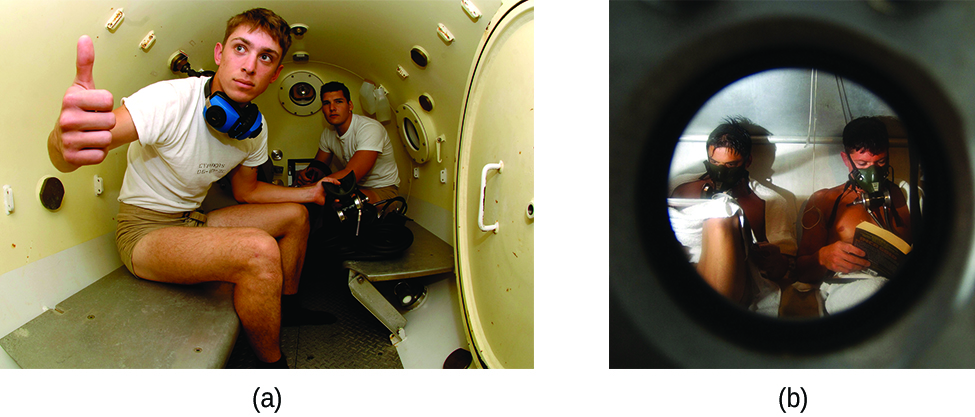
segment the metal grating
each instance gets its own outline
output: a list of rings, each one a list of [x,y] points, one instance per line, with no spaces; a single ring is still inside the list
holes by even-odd
[[[403,367],[395,347],[390,343],[388,330],[352,296],[347,284],[348,273],[338,262],[316,260],[310,252],[304,270],[299,295],[304,308],[328,311],[336,316],[338,321],[332,325],[291,327],[282,329],[282,347],[291,368],[304,369],[402,369]],[[258,363],[242,332],[227,364],[226,368],[252,368]]]

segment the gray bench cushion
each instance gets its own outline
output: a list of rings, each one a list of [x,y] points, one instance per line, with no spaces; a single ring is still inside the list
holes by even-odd
[[[233,285],[228,283],[213,283],[191,286],[170,285],[146,281],[135,277],[123,266],[80,291],[1,339],[0,346],[23,368],[219,368],[224,366],[237,338],[240,326],[233,304]]]

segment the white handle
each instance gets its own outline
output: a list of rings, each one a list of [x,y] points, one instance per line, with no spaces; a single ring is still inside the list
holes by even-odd
[[[487,226],[484,223],[485,192],[486,186],[486,178],[489,171],[496,168],[501,174],[503,167],[503,161],[498,161],[500,162],[496,164],[490,163],[483,167],[481,177],[480,201],[478,215],[478,225],[481,231],[487,232],[492,231],[497,234],[500,222],[496,221],[493,225]]]
[[[441,143],[445,142],[445,139],[443,135],[442,135],[437,138],[436,143],[437,155],[437,159],[438,163],[442,163],[441,152]]]

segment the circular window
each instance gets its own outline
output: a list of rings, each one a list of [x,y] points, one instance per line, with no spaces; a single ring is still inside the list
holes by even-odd
[[[693,265],[707,284],[737,306],[769,317],[809,319],[838,314],[864,301],[890,279],[895,279],[900,265],[911,251],[910,242],[920,227],[920,196],[921,169],[899,117],[881,98],[851,80],[816,69],[787,68],[764,71],[740,79],[717,92],[695,114],[679,138],[670,165],[668,185],[668,211],[673,230]],[[843,263],[861,262],[861,254],[845,248],[828,266],[842,271],[836,276],[815,264],[820,248],[825,255],[837,242],[852,243],[872,256],[869,269]],[[872,181],[850,181],[844,137],[861,152],[849,152]],[[876,238],[866,234],[876,227],[882,229]],[[736,234],[718,234],[730,226]],[[861,230],[859,238],[851,231]]]
[[[951,195],[971,196],[971,174],[966,152],[947,152],[948,147],[966,149],[959,116],[939,84],[921,66],[885,46],[842,27],[800,19],[777,18],[742,22],[675,47],[656,49],[657,56],[632,50],[630,42],[614,50],[611,87],[611,137],[610,293],[611,367],[631,367],[651,356],[647,366],[823,366],[890,366],[926,343],[951,313],[941,300],[954,298],[965,277],[955,271],[965,269],[972,245],[967,240],[973,225],[957,216],[967,208]],[[685,158],[679,138],[707,133],[694,131],[699,117],[708,117],[709,100],[767,70],[797,71],[820,75],[821,87],[828,79],[834,89],[864,87],[904,129],[899,147],[916,155],[919,161],[939,161],[924,164],[924,211],[912,238],[914,247],[898,273],[874,295],[847,311],[810,320],[784,320],[753,314],[714,290],[690,262],[669,218],[669,180]],[[839,137],[823,138],[827,152],[805,154],[772,153],[777,162],[802,166],[814,158],[829,158],[830,170],[796,169],[795,174],[814,182],[808,188],[818,190],[846,182],[829,173],[844,168],[838,151]],[[749,105],[786,112],[773,95],[738,96],[734,107],[720,110],[722,117],[703,123],[713,129],[726,116],[764,117],[767,113],[749,113]],[[791,142],[805,147],[805,134],[777,143],[784,127],[773,127],[781,118],[755,120],[761,128],[751,134],[773,145]],[[691,146],[699,171],[704,171],[706,137]],[[816,123],[825,136],[825,117],[808,118],[810,85],[805,83],[805,123]],[[904,178],[912,175],[899,167],[894,175]],[[772,165],[775,176],[784,165]]]
[[[435,105],[433,98],[427,93],[423,93],[425,94],[420,95],[418,99],[419,103],[421,107],[424,111],[429,112],[434,109]]]
[[[718,271],[702,268],[702,258],[694,258],[695,263],[677,264],[675,260],[691,258],[681,238],[674,215],[670,186],[678,169],[676,162],[689,160],[684,149],[698,147],[699,169],[705,171],[704,159],[714,162],[706,137],[691,134],[700,118],[706,118],[715,105],[713,101],[742,83],[763,79],[767,87],[778,74],[794,72],[819,73],[819,69],[794,69],[798,64],[789,65],[796,57],[819,56],[819,67],[834,73],[850,75],[836,79],[863,81],[877,96],[867,101],[893,110],[896,123],[905,126],[899,149],[905,152],[913,146],[920,159],[932,152],[939,152],[929,117],[899,85],[884,77],[880,69],[862,66],[852,69],[847,66],[849,59],[832,56],[825,51],[779,51],[765,53],[783,60],[782,70],[769,71],[764,67],[772,62],[753,67],[746,65],[735,69],[727,63],[717,64],[704,78],[722,80],[699,91],[691,100],[677,99],[668,112],[669,123],[657,125],[650,138],[673,137],[670,161],[662,161],[659,150],[646,150],[641,177],[650,178],[658,175],[650,166],[668,167],[667,181],[645,181],[640,194],[645,205],[655,204],[649,196],[662,192],[658,184],[667,183],[667,211],[659,217],[648,215],[639,220],[646,256],[653,258],[667,277],[661,284],[689,315],[712,332],[747,348],[768,352],[821,353],[859,342],[884,330],[926,291],[930,281],[923,278],[928,272],[921,272],[919,259],[938,257],[940,243],[932,241],[937,225],[911,225],[917,235],[912,256],[907,257],[897,273],[871,296],[858,297],[863,301],[840,312],[822,311],[789,312],[788,308],[796,306],[795,297],[813,298],[807,307],[823,309],[830,304],[821,302],[823,297],[838,299],[839,295],[831,294],[821,284],[841,281],[815,278],[803,289],[809,293],[796,293],[790,281],[763,280],[754,266],[763,255],[751,241],[757,240],[758,230],[747,222],[747,207],[741,206],[745,219],[731,228],[750,236],[742,237],[738,253],[720,253]],[[795,207],[802,207],[802,199],[818,189],[841,187],[847,179],[834,171],[845,169],[840,158],[842,129],[827,130],[830,120],[822,114],[810,118],[809,129],[823,129],[816,135],[796,135],[781,142],[768,142],[768,134],[783,130],[767,127],[746,118],[743,125],[769,144],[752,147],[795,148],[798,152],[791,156],[794,172],[775,172],[778,183],[766,182],[769,189],[783,183],[788,174],[797,176],[795,185],[809,189],[791,191],[780,187],[777,191],[796,200]],[[834,197],[818,212],[815,220],[806,219],[810,206],[797,213],[797,235],[810,234],[812,228],[830,221]],[[773,170],[768,159],[791,158],[761,149],[766,158],[754,160],[747,170],[753,173],[751,181],[768,180]],[[772,123],[782,122],[771,109],[785,109],[773,96],[751,96],[769,109],[754,114]],[[729,275],[746,275],[733,299],[721,285],[730,281]],[[812,255],[799,246],[791,280],[803,275],[804,255]],[[752,313],[764,309],[770,317],[800,317],[808,320],[772,320]],[[925,200],[926,216],[937,210],[936,196]],[[795,244],[823,247],[837,239],[811,244],[799,237]],[[750,104],[738,97],[733,108],[746,112]],[[925,173],[930,181],[945,174],[929,168]],[[909,137],[926,137],[923,149]],[[763,307],[760,298],[769,294],[771,303]],[[896,168],[894,173],[906,176],[911,170]],[[679,137],[697,139],[682,144]],[[851,88],[856,82],[837,82]],[[723,124],[725,120],[712,120],[713,125]],[[823,160],[819,167],[809,161]],[[666,234],[661,234],[660,226],[668,228]],[[901,219],[909,222],[912,217],[908,214]],[[863,275],[856,275],[850,280],[859,280]],[[771,88],[782,91],[784,85]],[[662,242],[659,236],[671,236]],[[738,271],[731,270],[731,265],[737,265]],[[833,120],[840,127],[846,123]],[[750,62],[761,62],[756,59],[744,59]],[[733,118],[738,114],[727,112]]]
[[[411,50],[411,59],[415,64],[421,68],[425,68],[429,63],[429,56],[426,50],[419,46],[414,46]]]
[[[416,130],[416,127],[412,120],[407,118],[403,120],[405,137],[410,148],[415,151],[419,150],[419,137]]]
[[[65,189],[62,182],[58,178],[49,176],[44,178],[43,178],[39,184],[39,198],[43,206],[49,210],[56,211],[61,208],[63,197],[64,199]]]
[[[289,94],[291,101],[298,106],[307,106],[313,103],[315,100],[316,93],[314,88],[306,82],[300,82],[291,87]]]
[[[308,71],[296,71],[282,78],[280,83],[278,100],[285,110],[292,114],[299,116],[308,116],[317,113],[321,108],[321,102],[318,93],[318,91],[324,84],[318,76]]]
[[[415,103],[409,103],[398,106],[395,110],[400,134],[405,147],[414,161],[421,164],[426,162],[429,158],[429,147],[430,137],[433,131],[432,124],[424,114],[419,113],[414,110]]]

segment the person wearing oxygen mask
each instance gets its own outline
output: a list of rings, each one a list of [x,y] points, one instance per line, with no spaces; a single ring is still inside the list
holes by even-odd
[[[213,77],[176,79],[154,83],[124,98],[117,109],[110,91],[96,89],[93,81],[94,45],[87,35],[78,40],[75,82],[63,96],[60,118],[48,139],[49,154],[54,167],[68,173],[83,165],[100,164],[111,149],[128,143],[127,165],[120,193],[116,244],[123,262],[134,275],[147,280],[181,284],[221,281],[234,283],[234,305],[248,340],[260,362],[259,367],[287,368],[287,362],[280,348],[280,326],[333,323],[336,319],[329,313],[302,309],[296,295],[309,232],[308,211],[300,203],[326,204],[322,182],[303,188],[288,188],[257,181],[257,168],[267,160],[267,125],[252,102],[278,77],[291,42],[289,23],[268,9],[253,9],[228,19],[223,42],[216,42],[213,56],[218,68]],[[205,213],[198,210],[212,183],[229,174],[235,199],[243,203]],[[322,181],[338,183],[329,177]]]
[[[728,200],[731,208],[728,212],[740,209],[745,214],[743,223],[738,217],[711,217],[703,222],[701,256],[696,266],[703,278],[717,291],[733,301],[765,314],[778,315],[779,289],[773,282],[782,280],[793,265],[796,249],[795,226],[796,210],[777,192],[750,178],[747,169],[752,163],[751,136],[743,126],[748,120],[728,118],[711,132],[706,144],[707,159],[704,163],[707,172],[694,181],[682,184],[675,188],[670,197],[688,199]]]
[[[891,181],[892,175],[888,154],[889,146],[887,128],[882,121],[874,117],[861,117],[848,123],[843,132],[844,150],[839,155],[849,171],[848,182],[832,188],[819,190],[810,196],[801,219],[803,231],[800,243],[795,274],[798,280],[814,284],[822,282],[819,289],[824,299],[827,313],[833,314],[856,305],[878,291],[890,277],[880,276],[871,269],[863,251],[852,244],[856,226],[867,220],[894,233],[910,244],[910,217],[904,194]]]

